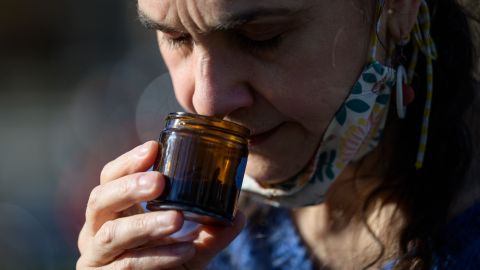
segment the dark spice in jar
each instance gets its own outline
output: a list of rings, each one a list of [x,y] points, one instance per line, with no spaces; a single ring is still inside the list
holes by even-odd
[[[236,211],[236,205],[240,192],[247,161],[248,152],[247,139],[249,135],[248,129],[232,122],[210,117],[180,112],[167,115],[165,128],[162,132],[159,140],[162,147],[155,163],[154,169],[164,174],[167,178],[165,190],[160,197],[147,203],[147,208],[151,210],[157,210],[174,209],[183,211],[185,218],[202,224],[231,225]]]

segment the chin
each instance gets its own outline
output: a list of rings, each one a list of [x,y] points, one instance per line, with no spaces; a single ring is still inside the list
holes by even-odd
[[[276,183],[281,182],[290,178],[297,174],[308,163],[309,159],[307,158],[302,159],[300,163],[298,159],[286,159],[285,156],[277,158],[271,157],[267,157],[259,155],[253,154],[249,154],[246,172],[247,176],[248,175],[260,183]]]
[[[255,155],[249,155],[248,161],[246,169],[246,174],[248,175],[257,181],[261,183],[272,183],[281,181],[285,179],[285,169],[281,170],[270,161],[266,160],[263,158],[256,157]]]
[[[253,145],[249,145],[249,152],[246,174],[261,183],[277,183],[288,179],[292,177],[302,170],[309,162],[316,149],[318,142],[318,137],[304,132],[296,125],[285,125],[260,143]]]

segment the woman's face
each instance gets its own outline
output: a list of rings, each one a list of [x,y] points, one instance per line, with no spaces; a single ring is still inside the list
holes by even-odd
[[[157,30],[160,49],[171,75],[177,99],[187,111],[227,119],[250,128],[252,135],[247,174],[259,181],[275,182],[293,176],[306,165],[314,153],[323,134],[334,114],[343,102],[366,63],[369,47],[373,1],[367,0],[147,0],[139,0],[139,11],[142,19],[149,26]]]

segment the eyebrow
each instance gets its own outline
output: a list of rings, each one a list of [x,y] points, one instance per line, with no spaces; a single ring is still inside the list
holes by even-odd
[[[257,8],[255,9],[248,10],[237,14],[231,15],[225,19],[220,23],[216,25],[209,27],[205,33],[232,30],[236,29],[240,26],[247,23],[260,17],[290,16],[297,14],[306,9],[304,9],[274,8]],[[184,32],[184,31],[160,22],[154,20],[147,15],[142,10],[138,9],[138,17],[141,23],[148,29],[153,29],[168,33],[177,32]]]

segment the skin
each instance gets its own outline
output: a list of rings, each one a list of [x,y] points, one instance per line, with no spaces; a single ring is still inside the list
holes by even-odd
[[[260,181],[278,182],[294,175],[310,160],[323,133],[340,103],[344,100],[365,62],[369,40],[370,24],[363,15],[365,11],[348,1],[274,1],[139,1],[139,9],[150,21],[159,22],[177,30],[177,34],[157,31],[161,52],[171,75],[177,99],[187,111],[224,118],[241,124],[251,129],[253,135],[274,132],[260,143],[251,146],[247,174]],[[234,30],[210,32],[210,28],[229,21],[229,17],[261,7],[269,11],[280,6],[288,11],[274,16],[261,16],[239,26]],[[280,44],[274,49],[253,49],[232,38],[265,41],[279,35],[283,35]],[[178,32],[187,32],[190,36],[185,45],[172,45],[172,40],[178,36]]]
[[[203,226],[180,241],[174,240],[168,237],[183,226],[183,217],[181,213],[176,211],[165,211],[145,213],[138,203],[156,198],[161,194],[165,185],[165,178],[157,172],[145,172],[153,163],[157,154],[159,146],[157,142],[150,141],[126,153],[109,163],[103,168],[100,179],[101,184],[92,191],[86,210],[86,221],[79,235],[78,245],[81,255],[76,265],[76,269],[182,269],[181,264],[190,265],[189,269],[203,269],[214,255],[230,243],[243,227],[245,220],[241,213],[237,214],[233,227],[217,227]]]
[[[141,18],[148,27],[156,29],[161,52],[172,78],[177,99],[186,111],[228,119],[250,128],[253,135],[247,169],[247,173],[261,183],[280,182],[296,174],[308,163],[332,117],[349,92],[367,61],[374,3],[369,0],[316,1],[312,0],[208,0],[200,1],[178,0],[139,0],[138,5]],[[140,269],[184,269],[182,264],[191,269],[203,269],[213,257],[231,242],[245,224],[243,214],[238,215],[233,226],[225,228],[202,226],[181,243],[168,237],[182,227],[183,219],[181,213],[174,211],[143,213],[138,203],[155,198],[163,192],[165,178],[157,172],[145,172],[153,163],[159,147],[155,142],[149,142],[107,164],[102,172],[100,185],[93,190],[86,211],[86,221],[78,241],[81,256],[77,263],[77,269],[115,268]],[[373,258],[378,250],[365,248],[371,246],[372,240],[357,236],[362,234],[358,220],[354,218],[365,193],[380,181],[381,177],[364,178],[358,184],[348,181],[356,165],[352,163],[331,188],[326,203],[294,211],[293,216],[301,235],[319,263],[342,269],[354,269],[363,263],[362,258]],[[391,36],[396,40],[402,39],[410,30],[419,1],[398,0],[386,5],[398,11],[388,18],[383,16]],[[334,252],[348,247],[354,250],[347,255],[351,260],[340,259]],[[374,152],[366,158],[366,172],[379,156]],[[352,247],[348,245],[354,239],[361,244]],[[393,213],[386,212],[379,216],[392,217]],[[380,34],[385,37],[386,27]]]

